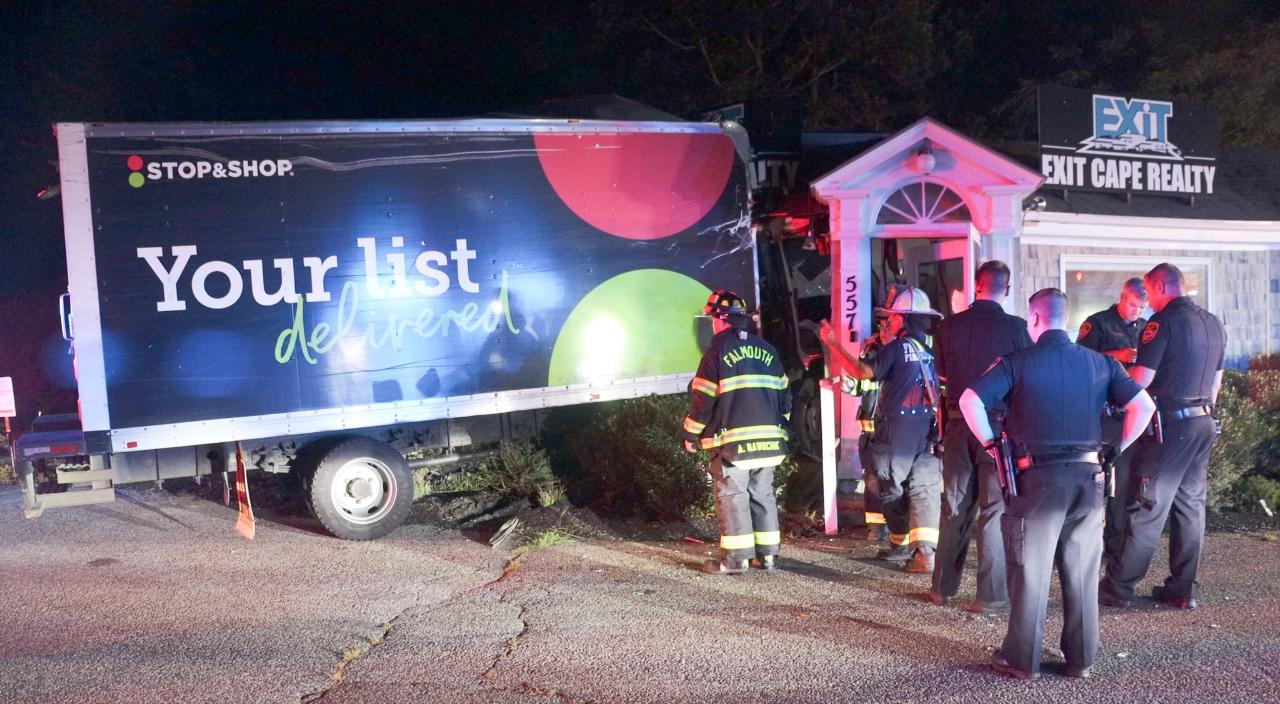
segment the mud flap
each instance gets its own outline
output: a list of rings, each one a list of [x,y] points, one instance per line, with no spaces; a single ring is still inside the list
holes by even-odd
[[[238,516],[235,530],[246,539],[253,540],[256,534],[256,525],[250,501],[247,480],[247,475],[241,444],[236,442],[236,489],[238,505]]]

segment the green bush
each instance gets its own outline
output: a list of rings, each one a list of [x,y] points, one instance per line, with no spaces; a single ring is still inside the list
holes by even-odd
[[[543,506],[552,505],[563,496],[563,489],[551,469],[551,461],[546,451],[532,441],[500,442],[495,456],[471,463],[452,473],[439,477],[432,477],[429,469],[420,470],[415,476],[415,498],[428,493],[471,491],[490,491],[513,497],[533,499]]]
[[[1249,366],[1250,371],[1280,371],[1280,353],[1274,353],[1270,354],[1257,356],[1251,359]]]
[[[1274,511],[1280,510],[1280,481],[1257,475],[1251,475],[1243,478],[1238,482],[1235,491],[1237,505],[1241,510],[1262,513],[1263,509],[1260,500],[1265,502],[1268,508]]]
[[[679,519],[705,506],[709,495],[708,484],[703,467],[706,455],[685,453],[682,448],[682,425],[689,406],[687,395],[648,397],[559,409],[551,414],[544,425],[544,441],[556,457],[558,465],[565,463],[569,495],[576,503],[584,503],[604,513],[625,517],[664,520]]]
[[[1269,441],[1276,432],[1267,413],[1257,404],[1247,398],[1247,378],[1240,372],[1227,372],[1215,409],[1222,422],[1222,434],[1217,438],[1210,459],[1208,473],[1207,506],[1214,510],[1220,510],[1231,505],[1236,483],[1259,464],[1259,454],[1263,444]]]
[[[551,462],[548,453],[531,441],[521,440],[501,443],[498,449],[497,461],[493,466],[490,479],[490,489],[506,495],[530,498],[537,498],[541,502],[544,496],[551,496],[557,494],[560,488],[559,482],[553,474],[551,468]]]

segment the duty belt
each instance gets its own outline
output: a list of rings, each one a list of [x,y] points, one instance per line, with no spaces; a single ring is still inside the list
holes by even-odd
[[[1016,458],[1016,464],[1019,470],[1025,470],[1035,466],[1040,466],[1049,464],[1074,463],[1100,464],[1099,453],[1095,451],[1085,452],[1049,453],[1041,455],[1028,455]]]
[[[1208,406],[1199,405],[1165,412],[1161,413],[1165,421],[1175,421],[1210,415],[1210,410]]]

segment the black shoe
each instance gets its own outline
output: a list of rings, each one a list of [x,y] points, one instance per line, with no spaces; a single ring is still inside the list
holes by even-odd
[[[1079,667],[1071,665],[1067,665],[1063,671],[1063,675],[1067,677],[1081,679],[1087,679],[1092,677],[1091,668],[1089,667]]]
[[[912,551],[909,546],[894,546],[894,547],[882,549],[877,553],[877,558],[888,561],[904,563],[912,558]]]
[[[928,591],[928,598],[933,604],[941,606],[948,605],[953,597],[945,596],[931,589]]]
[[[1178,609],[1197,609],[1198,605],[1195,599],[1190,597],[1166,594],[1164,587],[1160,586],[1155,586],[1152,591],[1152,595],[1157,601]]]
[[[766,571],[774,571],[776,568],[776,555],[763,555],[758,557],[755,563],[757,567]]]
[[[1039,678],[1039,673],[1028,672],[1019,669],[1014,666],[1004,657],[1000,651],[996,651],[993,655],[991,662],[992,669],[998,673],[1012,677],[1025,680],[1035,680]]]
[[[717,575],[741,574],[747,572],[749,564],[747,560],[708,560],[702,564],[702,571],[708,574]]]
[[[1110,590],[1103,586],[1099,587],[1098,601],[1099,605],[1108,607],[1126,609],[1133,606],[1132,600],[1119,597],[1114,595]]]
[[[1010,605],[1009,601],[985,603],[976,599],[966,606],[967,612],[988,616],[1006,614],[1010,612]]]

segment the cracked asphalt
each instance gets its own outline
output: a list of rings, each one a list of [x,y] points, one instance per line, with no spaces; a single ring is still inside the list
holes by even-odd
[[[528,554],[519,559],[461,532],[412,524],[375,543],[350,543],[319,535],[310,521],[286,516],[259,519],[256,541],[245,541],[234,534],[235,510],[194,496],[124,488],[115,504],[52,511],[36,521],[22,518],[16,488],[0,486],[0,591],[4,596],[5,637],[0,640],[0,701],[27,702],[449,702],[1020,702],[1227,702],[1280,701],[1280,544],[1257,535],[1216,533],[1206,538],[1201,609],[1183,613],[1145,601],[1131,611],[1103,610],[1103,647],[1093,680],[1072,680],[1055,675],[1062,665],[1047,655],[1044,678],[1033,683],[996,676],[984,665],[1003,635],[1005,621],[925,602],[928,577],[909,575],[871,559],[875,549],[855,538],[803,538],[786,543],[779,573],[710,578],[694,570],[712,546],[670,541],[577,540]],[[1061,624],[1055,592],[1047,634],[1055,640]],[[1158,582],[1164,566],[1159,557],[1143,590]],[[968,573],[960,598],[972,598],[972,572]]]

